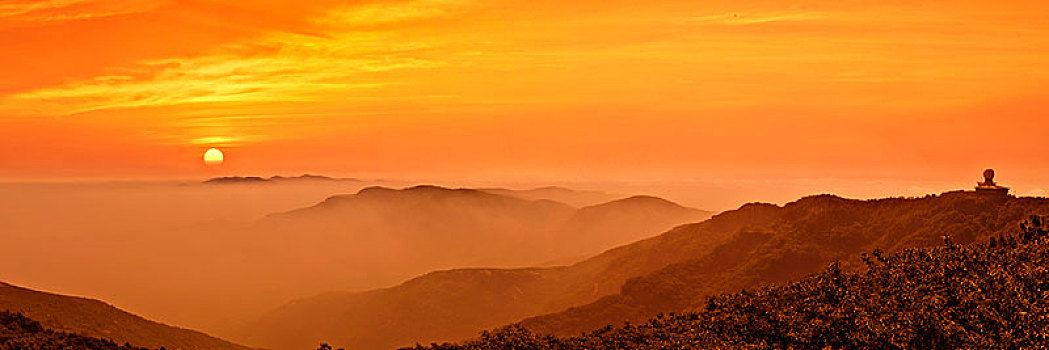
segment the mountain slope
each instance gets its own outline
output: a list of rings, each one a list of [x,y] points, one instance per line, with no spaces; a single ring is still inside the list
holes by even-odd
[[[330,293],[293,302],[271,312],[253,326],[252,338],[246,339],[253,344],[261,344],[277,349],[298,349],[320,341],[336,344],[341,347],[365,349],[388,349],[398,345],[410,344],[416,339],[454,339],[475,334],[478,330],[503,324],[509,320],[518,319],[544,309],[532,300],[548,300],[549,270],[533,270],[463,269],[435,272],[416,278],[395,287],[359,293]]]
[[[762,206],[755,206],[724,217],[715,224],[685,224],[658,238],[651,238],[632,246],[614,249],[591,259],[567,267],[516,269],[463,269],[430,273],[391,288],[362,293],[332,293],[302,300],[286,305],[268,314],[251,327],[242,339],[246,342],[279,349],[301,348],[322,340],[343,346],[367,349],[382,349],[435,339],[452,340],[468,337],[480,330],[534,315],[551,312],[590,301],[617,290],[627,278],[660,268],[673,261],[674,256],[688,256],[701,253],[732,233],[737,226],[747,224],[746,216]],[[630,234],[641,237],[657,233],[675,219],[680,222],[706,217],[707,213],[649,197],[640,197],[582,209],[565,221],[556,233],[563,236],[551,242],[566,246],[573,233],[589,227],[591,234],[610,232],[617,235]],[[603,219],[620,219],[606,231],[595,230]],[[669,211],[667,215],[651,215],[660,211]],[[686,239],[706,235],[706,240]]]
[[[951,192],[936,196],[909,199],[851,200],[828,195],[808,197],[775,209],[778,219],[742,230],[709,254],[681,260],[664,268],[626,282],[618,293],[589,304],[553,314],[526,319],[520,324],[537,332],[570,335],[625,321],[640,321],[660,313],[680,310],[700,304],[710,295],[795,280],[840,259],[846,269],[857,266],[861,253],[877,250],[893,252],[908,248],[936,245],[948,234],[954,242],[965,244],[1010,232],[1021,221],[1030,215],[1049,212],[1049,200],[1042,198],[1022,198],[977,195],[971,192]]]
[[[168,349],[201,350],[246,350],[250,348],[219,339],[200,332],[170,326],[148,320],[121,310],[98,300],[40,292],[0,282],[0,310],[14,311],[40,322],[45,328],[74,333],[90,337],[110,339],[118,343],[126,343],[154,348],[164,347]]]
[[[634,326],[608,327],[575,337],[559,338],[538,335],[518,325],[483,334],[480,339],[460,344],[446,344],[428,347],[432,349],[707,349],[1024,349],[1043,348],[1049,341],[1049,246],[1046,240],[1047,227],[1038,224],[1019,235],[1008,238],[1005,245],[976,244],[967,247],[954,244],[933,248],[907,249],[886,257],[879,255],[867,259],[861,273],[851,273],[836,265],[789,285],[715,297],[697,310],[666,316],[660,315]],[[992,232],[977,232],[978,236],[998,236]]]

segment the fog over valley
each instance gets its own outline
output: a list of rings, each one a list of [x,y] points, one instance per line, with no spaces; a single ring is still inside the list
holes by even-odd
[[[545,186],[519,190],[491,187],[464,189],[429,186],[410,186],[408,182],[304,179],[277,181],[257,181],[229,178],[224,181],[119,182],[0,184],[0,214],[3,222],[0,270],[4,282],[36,289],[102,299],[124,309],[165,323],[205,330],[218,335],[235,335],[244,324],[287,301],[332,291],[358,291],[391,286],[430,271],[464,267],[515,267],[570,264],[612,247],[657,234],[676,225],[705,219],[713,213],[685,207],[660,198]]]

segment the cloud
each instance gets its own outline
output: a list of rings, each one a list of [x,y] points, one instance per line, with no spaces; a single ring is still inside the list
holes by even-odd
[[[339,7],[325,15],[318,18],[313,22],[323,25],[341,28],[354,27],[361,27],[408,22],[443,17],[460,13],[468,2],[461,0],[410,0],[412,1],[382,2],[361,4]]]
[[[74,5],[93,2],[95,0],[45,0],[43,1],[16,1],[0,3],[0,17],[9,17],[27,14],[38,11],[66,8]]]
[[[106,0],[63,0],[19,1],[11,2],[0,3],[0,19],[3,19],[6,25],[0,25],[0,29],[13,24],[28,25],[40,25],[57,22],[80,20],[115,16],[141,12],[158,7],[167,1],[137,0],[126,0],[122,1]]]
[[[862,72],[842,72],[832,76],[829,80],[838,82],[851,83],[885,83],[902,81],[902,79],[882,74],[873,74]]]
[[[286,30],[271,30],[236,43],[226,44],[196,56],[151,59],[134,64],[107,68],[107,74],[65,84],[15,93],[6,97],[0,110],[20,114],[66,115],[108,109],[163,106],[197,103],[300,101],[312,101],[324,94],[347,94],[399,84],[395,81],[376,79],[375,74],[392,71],[433,68],[444,64],[424,55],[431,45],[406,39],[394,30],[361,30],[362,27],[408,22],[445,16],[460,12],[467,3],[461,0],[411,0],[368,2],[331,8],[319,12],[306,21],[324,30],[323,35],[297,33]],[[45,16],[52,20],[86,18],[119,12],[90,12],[87,8],[116,10],[118,2],[99,0],[61,0],[0,5],[0,15],[17,16],[34,16],[38,22]]]
[[[749,25],[782,22],[797,22],[814,20],[824,18],[826,14],[818,13],[792,13],[770,14],[732,13],[725,13],[714,15],[678,18],[673,21],[685,24],[706,24],[729,25]]]
[[[163,120],[165,131],[185,141],[215,141],[233,134],[258,135],[290,134],[285,124],[246,132],[247,124],[228,120],[188,120],[184,114],[191,110],[221,117],[233,109],[250,114],[281,108],[291,112],[333,112],[332,119],[363,110],[381,109],[392,116],[439,110],[452,115],[560,108],[615,108],[677,112],[761,106],[838,110],[858,106],[936,106],[956,104],[970,96],[987,96],[986,76],[1017,75],[1017,67],[1040,67],[1044,54],[1026,49],[1034,39],[985,34],[974,38],[963,27],[942,25],[963,20],[954,16],[917,21],[911,15],[882,19],[878,11],[847,13],[826,7],[787,12],[778,6],[731,13],[698,5],[692,11],[640,3],[586,6],[567,2],[537,5],[525,2],[474,3],[451,0],[371,0],[348,5],[306,4],[279,11],[288,2],[274,0],[267,2],[178,2],[144,18],[120,18],[129,26],[92,34],[127,33],[144,23],[159,28],[113,46],[98,45],[98,55],[119,56],[142,47],[147,52],[128,60],[86,61],[97,69],[72,78],[66,71],[46,70],[62,78],[20,89],[0,100],[0,114],[31,115],[64,115],[116,109],[149,110],[138,118]],[[35,62],[90,53],[95,46],[82,45],[57,55],[45,50]],[[1043,81],[1037,70],[1028,70],[1019,81]],[[928,27],[933,28],[927,36],[899,35]],[[186,49],[159,53],[181,39]],[[214,130],[200,133],[180,132],[187,129]],[[25,12],[8,6],[5,13]]]
[[[101,76],[63,86],[35,90],[16,94],[7,98],[23,112],[64,115],[107,109],[173,105],[195,103],[302,101],[312,101],[319,95],[336,92],[345,93],[388,86],[395,83],[359,77],[366,74],[409,69],[422,69],[438,66],[437,62],[411,56],[426,46],[407,42],[391,43],[384,34],[346,34],[325,38],[282,33],[275,33],[262,44],[247,47],[240,45],[227,46],[221,52],[197,57],[164,59],[145,62],[135,69],[126,69],[126,74]]]

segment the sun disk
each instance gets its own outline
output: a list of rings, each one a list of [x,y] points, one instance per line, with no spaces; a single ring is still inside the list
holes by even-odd
[[[224,156],[222,152],[216,148],[209,148],[204,154],[203,158],[205,165],[221,165],[224,160]]]

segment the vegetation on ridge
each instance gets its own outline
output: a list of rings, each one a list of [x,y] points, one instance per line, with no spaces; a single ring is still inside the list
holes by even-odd
[[[537,334],[517,325],[483,333],[479,339],[459,344],[436,344],[414,347],[418,349],[655,349],[677,348],[788,349],[913,349],[1000,348],[1019,349],[1038,348],[1049,344],[1049,245],[1044,218],[1033,217],[1021,225],[1020,234],[997,236],[988,243],[961,247],[946,237],[947,245],[933,248],[909,249],[887,256],[877,252],[864,256],[865,271],[853,273],[845,271],[837,264],[795,283],[710,298],[703,308],[678,314],[660,315],[639,325],[609,326],[574,337],[559,337]]]
[[[21,314],[8,311],[0,311],[0,350],[63,350],[67,349],[86,350],[149,350],[145,348],[134,347],[128,344],[119,346],[111,340],[84,336],[76,334],[57,331],[45,328],[40,323]]]

